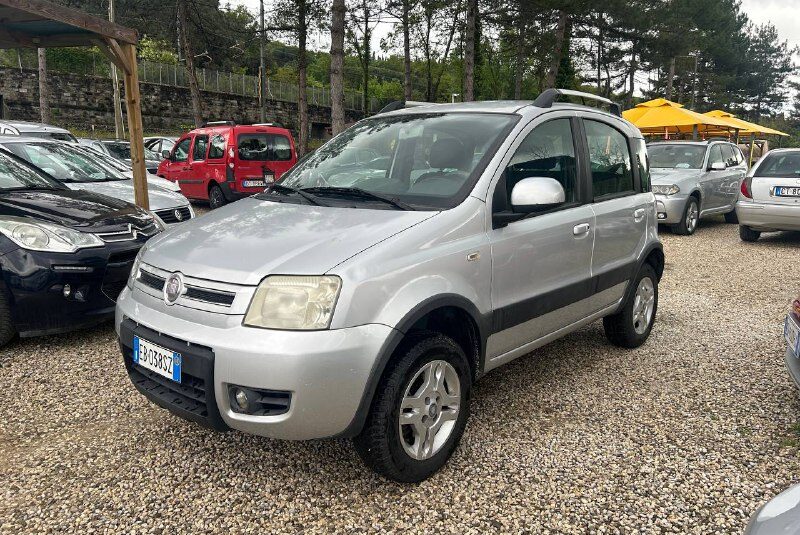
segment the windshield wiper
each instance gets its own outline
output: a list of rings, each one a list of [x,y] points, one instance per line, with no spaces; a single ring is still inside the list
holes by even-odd
[[[322,193],[331,193],[346,196],[379,201],[401,210],[411,211],[415,209],[408,204],[397,199],[386,196],[355,187],[340,187],[326,186],[324,187],[318,187],[304,188],[303,191],[307,191]]]
[[[273,191],[296,194],[300,196],[311,204],[318,206],[327,206],[314,196],[306,191],[289,186],[273,182],[265,191],[264,193],[268,194]]]
[[[4,188],[0,188],[0,193],[12,192],[19,191],[32,190],[53,191],[63,189],[59,188],[50,186],[38,185],[31,185],[29,186],[25,186]]]

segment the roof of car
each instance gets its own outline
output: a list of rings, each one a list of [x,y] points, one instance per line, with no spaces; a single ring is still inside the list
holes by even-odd
[[[516,113],[521,109],[532,105],[534,101],[526,100],[498,100],[496,101],[482,101],[447,103],[420,103],[412,107],[408,107],[385,113],[380,115],[397,115],[413,113],[424,113],[439,112],[443,113],[462,112],[476,112],[509,114]]]
[[[12,127],[22,132],[23,131],[31,132],[36,131],[46,131],[70,133],[67,129],[47,124],[27,121],[11,120],[0,120],[0,124],[4,124]]]

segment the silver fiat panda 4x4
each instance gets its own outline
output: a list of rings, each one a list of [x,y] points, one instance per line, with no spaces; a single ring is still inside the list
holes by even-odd
[[[421,481],[442,467],[457,446],[467,423],[471,385],[487,372],[601,318],[610,342],[631,349],[646,341],[655,320],[664,257],[658,237],[654,194],[650,193],[647,149],[639,131],[620,117],[619,108],[605,99],[612,112],[555,101],[570,91],[549,90],[533,102],[486,102],[408,107],[400,105],[359,122],[321,147],[263,192],[156,236],[141,250],[127,287],[117,301],[116,325],[125,365],[134,386],[153,402],[182,417],[219,430],[231,429],[281,439],[350,438],[367,465],[386,477],[403,482]]]

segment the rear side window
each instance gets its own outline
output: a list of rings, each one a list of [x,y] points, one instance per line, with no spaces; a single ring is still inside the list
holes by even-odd
[[[292,159],[290,140],[285,136],[278,134],[252,133],[254,134],[242,134],[238,136],[237,142],[239,158],[246,161],[288,161]]]
[[[641,188],[641,192],[650,192],[650,169],[649,156],[646,144],[643,139],[634,139],[633,144],[639,173]]]
[[[516,183],[525,178],[538,177],[547,177],[555,179],[561,183],[565,192],[565,203],[575,202],[577,175],[573,135],[569,119],[557,119],[541,124],[529,133],[515,153],[506,169],[506,184],[509,197]]]
[[[191,141],[191,138],[187,138],[180,141],[176,146],[174,150],[173,156],[173,160],[179,162],[184,162],[188,160],[188,154]]]
[[[584,120],[590,159],[594,197],[595,199],[608,196],[634,192],[631,154],[629,150],[627,139],[620,131],[604,123],[591,120]]]
[[[754,176],[759,177],[792,178],[800,177],[800,152],[778,152],[767,155],[756,170]]]
[[[223,158],[225,149],[225,138],[221,134],[217,134],[212,137],[208,154],[208,159],[219,159]]]
[[[208,146],[208,135],[196,135],[192,153],[192,157],[193,161],[199,161],[205,159]]]

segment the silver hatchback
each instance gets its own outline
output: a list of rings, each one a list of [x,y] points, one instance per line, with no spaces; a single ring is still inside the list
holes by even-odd
[[[736,223],[735,207],[740,184],[748,169],[742,152],[736,145],[726,142],[699,142],[678,141],[651,143],[648,147],[651,159],[653,191],[656,195],[658,219],[661,225],[670,225],[675,233],[683,235],[692,235],[696,230],[701,218],[723,213],[727,222]]]
[[[736,210],[740,225],[740,236],[742,240],[751,242],[758,240],[762,232],[777,231],[800,231],[800,149],[776,149],[763,156],[753,167],[741,186],[739,199],[736,205]]]
[[[646,341],[655,321],[664,257],[659,239],[645,143],[637,129],[619,116],[592,108],[554,102],[563,92],[550,90],[534,102],[494,102],[420,106],[383,113],[359,122],[324,145],[262,193],[224,207],[150,241],[139,256],[128,285],[118,300],[116,324],[125,365],[134,386],[150,400],[185,418],[219,430],[234,430],[283,439],[350,437],[368,466],[389,478],[406,482],[423,480],[442,466],[456,447],[467,423],[471,385],[487,372],[601,318],[610,342],[631,349]]]

